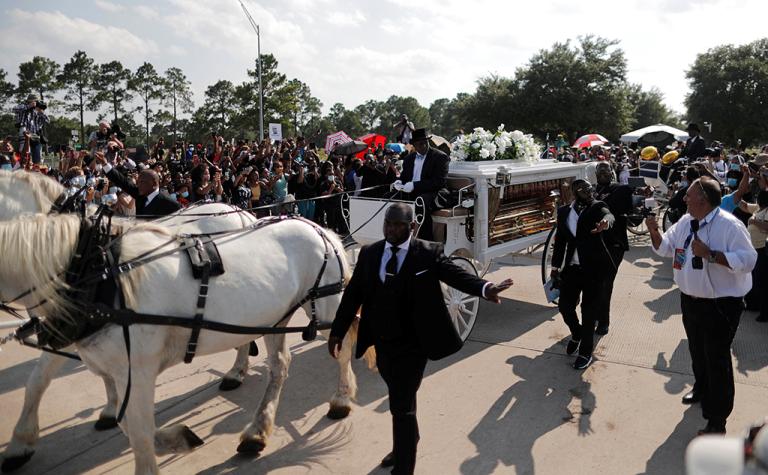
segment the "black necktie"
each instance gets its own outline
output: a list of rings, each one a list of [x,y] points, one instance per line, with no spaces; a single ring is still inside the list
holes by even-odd
[[[400,249],[395,246],[390,246],[391,256],[387,262],[385,268],[385,283],[389,283],[394,278],[397,273],[397,269],[398,263],[397,254]]]

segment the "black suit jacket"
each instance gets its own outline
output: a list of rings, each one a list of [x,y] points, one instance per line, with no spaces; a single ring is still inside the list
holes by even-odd
[[[693,160],[704,156],[706,147],[704,139],[699,136],[695,136],[688,139],[684,148],[681,154],[682,157],[686,157],[691,160]]]
[[[609,244],[619,245],[625,251],[629,250],[627,234],[627,220],[626,216],[633,212],[633,204],[632,189],[627,185],[622,185],[618,183],[611,183],[603,187],[598,184],[596,191],[597,199],[604,202],[608,207],[615,220],[614,224],[610,230],[611,241]]]
[[[150,219],[171,214],[177,211],[181,208],[180,204],[172,200],[163,194],[159,194],[146,206],[146,196],[141,196],[137,187],[113,167],[107,174],[108,178],[125,192],[134,198],[136,205],[136,218]]]
[[[612,261],[613,257],[608,253],[606,248],[610,248],[610,233],[605,232],[594,234],[590,233],[604,217],[614,221],[614,218],[606,204],[600,201],[595,201],[579,215],[575,237],[571,232],[568,226],[568,219],[571,209],[571,204],[558,207],[557,218],[557,226],[551,266],[562,268],[570,262],[577,249],[580,265],[588,270],[584,274],[597,277],[615,269],[616,265]]]
[[[397,277],[404,280],[398,286],[398,294],[393,305],[387,305],[399,313],[392,318],[400,318],[416,335],[409,335],[416,343],[425,356],[435,361],[458,351],[463,344],[451,319],[444,301],[440,281],[471,295],[481,296],[486,281],[466,272],[443,255],[443,245],[412,238],[407,253]],[[378,284],[380,266],[386,243],[382,240],[361,249],[353,275],[345,290],[331,329],[331,335],[343,338],[354,319],[358,310],[362,305],[356,353],[357,358],[361,357],[369,347],[378,341],[373,320],[377,304],[374,290]]]
[[[420,195],[424,193],[435,192],[446,187],[450,159],[446,154],[434,148],[430,148],[427,153],[425,159],[421,172],[420,181],[414,183],[413,195]],[[400,179],[403,184],[413,181],[414,166],[416,155],[414,152],[405,157],[401,174]]]

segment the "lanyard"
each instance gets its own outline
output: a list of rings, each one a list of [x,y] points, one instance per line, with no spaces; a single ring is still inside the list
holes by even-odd
[[[720,210],[721,209],[717,208],[714,215],[712,217],[709,221],[706,221],[700,225],[699,230],[700,231],[702,231],[704,227],[714,221],[719,214]],[[693,231],[691,231],[685,241],[683,249],[687,249],[690,244],[694,234]]]

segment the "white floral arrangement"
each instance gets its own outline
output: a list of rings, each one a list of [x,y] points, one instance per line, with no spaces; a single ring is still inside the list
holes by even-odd
[[[480,127],[474,129],[472,133],[461,135],[452,143],[451,159],[457,161],[517,160],[532,163],[538,160],[541,153],[541,147],[535,143],[533,137],[518,130],[512,131],[505,131],[502,123],[495,132],[488,131]]]

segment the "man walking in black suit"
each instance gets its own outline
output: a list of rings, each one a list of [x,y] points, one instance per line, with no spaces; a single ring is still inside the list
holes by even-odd
[[[388,388],[390,411],[393,423],[393,451],[382,460],[382,466],[394,466],[392,474],[410,474],[414,472],[419,434],[416,416],[416,394],[421,383],[427,360],[437,360],[454,353],[462,347],[462,342],[444,303],[440,282],[465,292],[499,303],[499,293],[513,285],[510,278],[496,285],[470,274],[454,264],[444,255],[442,246],[410,237],[416,225],[411,208],[403,203],[394,203],[386,211],[383,233],[386,239],[362,248],[352,277],[345,291],[332,326],[328,346],[331,356],[337,358],[345,335],[362,305],[356,354],[360,358],[371,345],[375,346],[379,371]]]
[[[601,310],[597,317],[597,325],[596,334],[605,336],[608,332],[610,323],[610,305],[613,287],[618,268],[622,261],[624,253],[629,250],[627,234],[627,215],[633,211],[632,190],[628,185],[622,185],[613,181],[613,175],[610,164],[606,162],[599,162],[596,166],[596,178],[597,182],[595,198],[605,203],[615,220],[613,226],[603,234],[604,241],[615,265],[608,268],[608,274],[605,280]]]
[[[151,219],[171,214],[181,208],[180,204],[159,193],[160,178],[154,170],[148,169],[140,172],[135,185],[129,181],[107,161],[103,153],[95,152],[95,159],[102,164],[103,169],[110,181],[134,198],[136,207],[136,217],[140,219]]]
[[[585,369],[591,364],[592,358],[595,323],[600,311],[605,281],[612,269],[616,267],[608,250],[604,232],[614,224],[614,218],[605,203],[594,200],[592,187],[586,180],[576,179],[571,185],[575,198],[573,203],[559,207],[557,215],[557,228],[552,260],[552,278],[560,281],[559,309],[572,335],[566,349],[567,354],[579,353],[574,364],[574,369]],[[581,308],[582,320],[580,325],[576,310],[581,295]]]
[[[445,153],[430,147],[429,142],[430,135],[426,134],[426,129],[421,128],[413,131],[411,143],[415,148],[414,152],[405,157],[400,179],[393,184],[394,188],[405,193],[405,199],[414,200],[420,195],[425,202],[424,219],[420,228],[418,237],[428,240],[433,240],[431,213],[438,207],[434,204],[438,191],[446,187],[450,159]]]
[[[705,149],[706,147],[704,139],[699,135],[700,131],[699,126],[695,123],[690,123],[687,128],[687,131],[690,137],[687,141],[680,155],[680,156],[688,158],[690,164],[697,159],[705,156]]]

